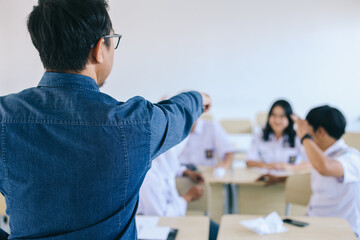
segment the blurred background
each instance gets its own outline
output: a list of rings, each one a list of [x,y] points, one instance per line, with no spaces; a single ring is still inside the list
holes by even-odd
[[[109,0],[110,12],[115,32],[124,35],[116,52],[113,70],[102,90],[120,101],[124,101],[136,95],[140,95],[151,101],[156,101],[164,95],[172,95],[184,90],[198,90],[206,92],[212,96],[214,104],[211,114],[215,119],[228,118],[246,118],[255,119],[256,112],[267,111],[274,100],[280,98],[287,98],[292,104],[295,112],[304,117],[310,108],[323,104],[330,104],[340,108],[348,119],[348,130],[360,132],[360,93],[360,1],[356,0],[189,0],[176,1],[160,0]],[[10,94],[37,85],[44,71],[37,52],[33,46],[26,28],[27,16],[37,1],[33,0],[0,0],[0,95]]]

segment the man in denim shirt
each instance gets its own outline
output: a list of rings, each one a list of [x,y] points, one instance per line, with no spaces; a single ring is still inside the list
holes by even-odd
[[[46,71],[37,87],[0,98],[0,117],[1,121],[0,138],[0,191],[6,197],[7,213],[10,217],[10,239],[136,239],[136,231],[134,218],[137,208],[139,189],[152,160],[184,139],[188,134],[194,122],[212,102],[207,95],[194,92],[180,94],[166,101],[153,104],[140,97],[135,97],[125,102],[119,102],[98,90],[112,69],[114,50],[117,46],[121,36],[113,33],[111,21],[107,12],[107,4],[105,0],[61,0],[40,0],[29,16],[28,27],[33,43],[38,51]]]

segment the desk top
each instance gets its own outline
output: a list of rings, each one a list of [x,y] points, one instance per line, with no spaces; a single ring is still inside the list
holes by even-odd
[[[287,232],[276,234],[261,236],[244,227],[239,223],[240,221],[258,218],[260,216],[248,215],[224,215],[221,220],[219,232],[218,236],[218,240],[230,240],[234,239],[253,240],[259,239],[264,240],[289,240],[287,239],[296,240],[319,240],[317,239],[336,240],[342,239],[351,240],[357,240],[349,224],[345,219],[339,218],[328,218],[298,217],[291,217],[291,219],[307,222],[309,225],[302,228],[287,224],[283,225],[290,231]]]
[[[262,182],[255,182],[259,177],[267,172],[267,170],[263,169],[240,168],[236,168],[232,170],[227,171],[225,176],[221,178],[215,177],[213,173],[213,167],[203,166],[199,166],[199,170],[204,176],[206,182],[210,184],[220,183],[221,184],[227,184],[231,183],[239,185],[257,185],[262,186],[266,184]],[[294,174],[298,174],[309,173],[310,169],[305,170],[291,171],[278,171],[277,173],[282,176],[289,176]]]
[[[160,217],[159,219],[158,226],[162,226],[174,228],[178,229],[178,234],[177,232],[176,240],[208,240],[209,236],[209,217],[203,216],[187,216],[183,217]]]

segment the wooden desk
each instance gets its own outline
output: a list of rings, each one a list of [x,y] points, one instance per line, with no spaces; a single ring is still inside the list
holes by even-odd
[[[230,209],[229,198],[230,195],[229,190],[229,185],[231,184],[232,176],[231,171],[227,171],[226,175],[222,178],[218,178],[214,176],[213,172],[214,168],[207,166],[201,166],[197,168],[203,175],[205,180],[205,184],[207,193],[208,216],[215,222],[220,223],[222,215],[230,213]]]
[[[160,217],[158,224],[158,226],[170,227],[178,229],[178,234],[177,232],[176,240],[208,240],[209,236],[209,217],[201,216],[186,216],[184,217]]]
[[[318,239],[335,240],[343,239],[350,240],[357,240],[349,224],[345,219],[337,218],[323,218],[301,217],[292,217],[292,219],[306,222],[310,224],[303,228],[297,227],[287,224],[283,225],[290,231],[287,232],[276,234],[261,236],[244,227],[239,223],[240,221],[258,218],[260,216],[248,215],[225,215],[222,217],[218,236],[218,240],[233,240],[231,239],[254,240],[258,239],[265,240],[305,240],[320,240]]]
[[[280,183],[269,186],[265,186],[265,183],[255,181],[264,173],[247,168],[234,169],[232,175],[232,184],[234,184],[234,188],[233,201],[234,205],[232,209],[234,210],[233,213],[244,214],[268,214],[276,210],[281,215],[285,214],[286,203],[285,202],[285,183]],[[306,206],[292,205],[291,215],[304,215],[306,212]],[[311,171],[308,169],[306,170],[293,171],[281,172],[284,175],[302,174]]]
[[[208,189],[208,212],[211,219],[219,223],[222,215],[229,213],[252,214],[267,214],[276,211],[280,214],[285,214],[285,184],[281,183],[270,186],[265,186],[265,184],[261,182],[256,182],[256,179],[260,177],[263,173],[247,168],[238,168],[228,171],[223,178],[216,178],[213,174],[213,167],[198,167],[204,176]],[[306,206],[301,206],[293,205],[291,213],[297,215],[304,215],[306,211]],[[307,172],[310,170],[300,170],[302,171],[291,172],[287,172],[288,175]],[[232,184],[232,196],[230,196],[228,187],[225,185]]]

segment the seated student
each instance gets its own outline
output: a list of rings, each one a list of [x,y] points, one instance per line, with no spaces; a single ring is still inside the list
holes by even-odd
[[[189,135],[185,146],[179,155],[180,163],[185,165],[192,164],[196,166],[214,166],[219,167],[230,168],[232,164],[234,148],[227,135],[220,125],[217,122],[200,119],[198,119],[194,124]],[[222,161],[218,163],[217,157]]]
[[[305,121],[295,116],[293,118],[297,126],[297,133],[300,137],[309,160],[314,168],[312,172],[311,179],[312,195],[308,207],[307,213],[309,216],[324,217],[338,217],[345,218],[350,224],[358,239],[360,238],[360,152],[347,146],[341,138],[345,131],[346,121],[340,110],[327,106],[322,106],[313,109],[309,112]],[[269,184],[285,180],[287,178],[281,177],[281,178],[270,175],[260,177],[267,179]]]
[[[177,157],[176,151],[174,147],[158,157],[153,161],[152,165],[145,178],[140,190],[138,214],[173,217],[185,215],[188,203],[201,197],[204,193],[203,182],[203,178],[201,174],[190,170],[185,170],[183,173]],[[175,179],[177,175],[190,175],[189,172],[197,177],[190,179],[194,180],[198,184],[191,188],[188,192],[181,196],[179,196],[176,187]]]
[[[305,167],[309,166],[309,164],[303,162],[304,156],[302,147],[293,127],[294,124],[291,118],[291,114],[293,113],[291,106],[286,100],[277,100],[271,107],[268,115],[268,119],[265,127],[261,133],[254,136],[251,147],[247,155],[247,167],[257,167],[271,169],[291,169]]]
[[[204,188],[203,184],[204,180],[201,174],[190,170],[186,170],[182,172],[177,155],[176,148],[180,148],[178,145],[153,160],[152,165],[146,176],[140,189],[138,213],[144,215],[161,216],[174,217],[185,216],[188,203],[203,196],[204,192]],[[197,184],[191,188],[183,195],[179,196],[176,186],[175,177],[181,173],[185,176],[189,176]],[[218,225],[213,222],[210,222],[210,230],[209,239],[216,239],[218,230]]]

